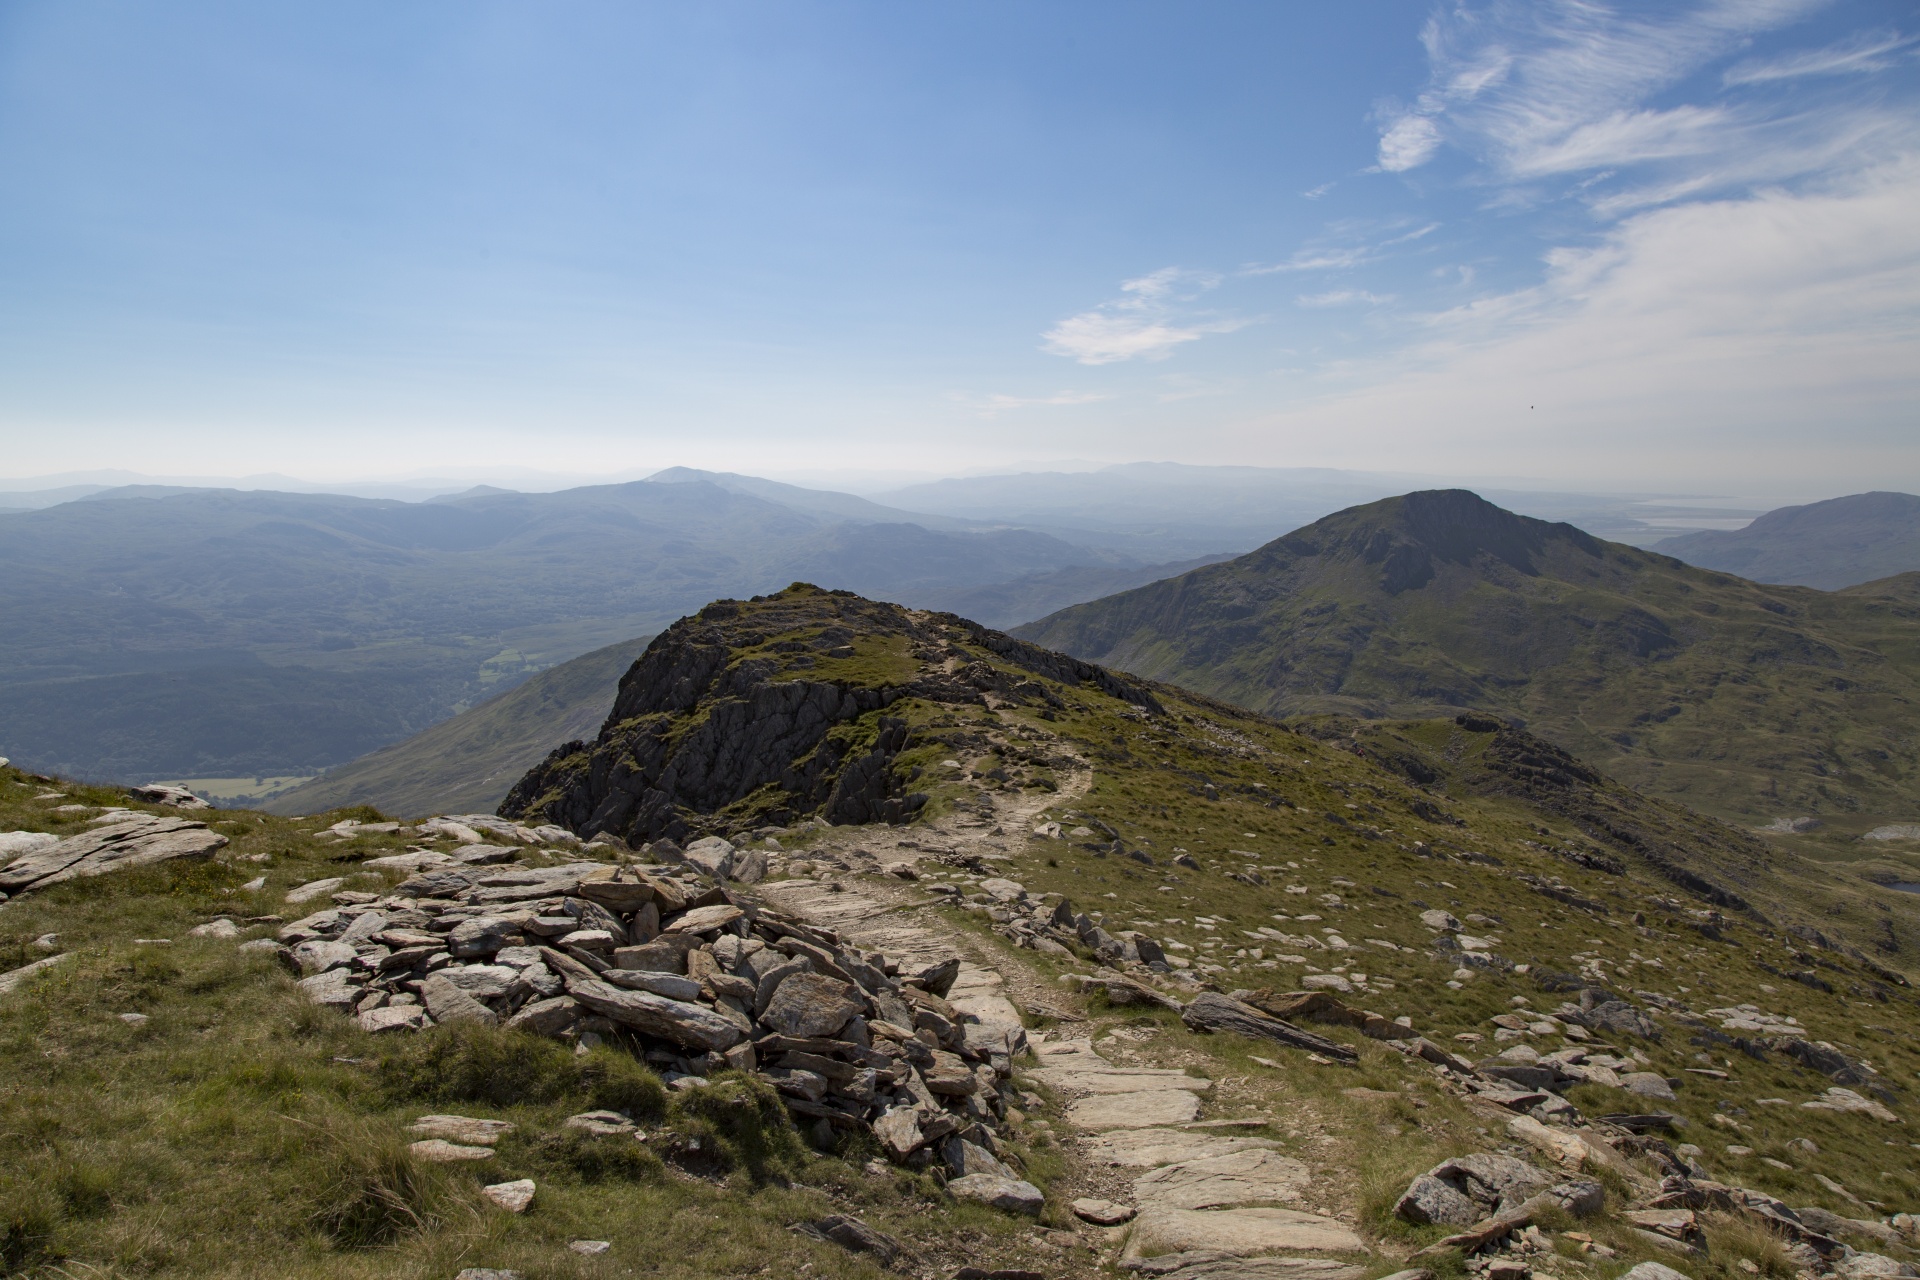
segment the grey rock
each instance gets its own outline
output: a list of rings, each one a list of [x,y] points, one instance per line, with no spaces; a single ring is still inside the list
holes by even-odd
[[[507,936],[519,931],[519,922],[498,916],[479,916],[461,922],[448,935],[448,949],[457,959],[492,954],[501,949]]]
[[[674,1000],[643,991],[628,991],[597,980],[568,980],[568,992],[585,1007],[622,1024],[689,1048],[720,1052],[741,1041],[743,1032],[729,1019],[702,1005]]]
[[[55,834],[17,830],[0,833],[0,867],[21,856],[51,848],[60,843],[61,837]]]
[[[1243,1003],[1213,992],[1201,992],[1182,1011],[1182,1021],[1191,1029],[1198,1032],[1223,1032],[1271,1040],[1317,1053],[1343,1063],[1356,1063],[1358,1055],[1346,1046],[1302,1030]]]
[[[144,786],[129,789],[129,797],[138,801],[192,810],[211,809],[212,805],[186,788],[160,783],[149,783]]]
[[[0,872],[0,894],[17,895],[67,880],[94,876],[120,869],[179,859],[205,860],[229,842],[226,837],[208,829],[205,823],[169,816],[132,813],[115,822],[15,857]]]
[[[1550,1186],[1544,1193],[1560,1203],[1567,1211],[1577,1217],[1592,1217],[1605,1209],[1605,1189],[1601,1183],[1586,1179],[1576,1179]]]
[[[303,974],[312,975],[351,965],[357,954],[352,946],[336,941],[314,940],[300,943],[293,948],[293,956]]]
[[[438,971],[437,976],[449,981],[474,998],[482,1000],[496,998],[506,994],[520,978],[521,971],[508,966],[498,965],[450,965]]]
[[[524,1280],[523,1273],[514,1270],[491,1268],[465,1268],[456,1274],[454,1280]]]
[[[1632,1072],[1621,1076],[1622,1087],[1628,1091],[1637,1095],[1662,1100],[1674,1100],[1675,1094],[1665,1078],[1654,1072]]]
[[[940,1157],[952,1175],[956,1177],[984,1174],[1018,1181],[1018,1173],[998,1159],[988,1149],[955,1134],[940,1145]]]
[[[361,1030],[371,1034],[378,1034],[397,1031],[414,1031],[423,1030],[432,1025],[424,1008],[418,1005],[390,1006],[368,1010],[358,1015],[356,1020]]]
[[[1430,1174],[1422,1174],[1413,1180],[1394,1207],[1395,1215],[1406,1221],[1420,1225],[1468,1226],[1479,1220],[1481,1212],[1471,1200],[1452,1185]]]
[[[1017,1179],[987,1174],[974,1174],[949,1181],[946,1191],[957,1198],[982,1203],[1003,1211],[1037,1217],[1045,1205],[1044,1193],[1030,1183]]]
[[[663,972],[644,970],[611,969],[601,976],[602,981],[627,989],[645,991],[679,1001],[697,1001],[702,991],[701,983],[690,978]]]
[[[1618,1280],[1692,1280],[1689,1276],[1657,1262],[1648,1261],[1639,1263],[1624,1273]]]
[[[812,973],[795,973],[784,978],[775,989],[758,1020],[770,1030],[786,1035],[802,1038],[830,1037],[838,1034],[850,1019],[864,1010],[864,1001],[857,999],[853,988],[832,978]]]
[[[12,992],[36,974],[40,973],[71,958],[71,952],[48,957],[0,974],[0,995],[4,995]]]
[[[188,930],[188,936],[227,939],[238,937],[242,931],[229,917],[219,917]]]
[[[431,975],[423,982],[420,994],[430,1014],[437,1023],[463,1022],[475,1022],[490,1026],[499,1023],[498,1015],[446,977],[442,971]]]
[[[301,979],[299,984],[313,1003],[345,1011],[351,1008],[361,996],[361,986],[353,980],[354,976],[349,969],[340,968],[330,970]]]
[[[505,1025],[510,1029],[518,1029],[545,1036],[557,1036],[571,1028],[581,1016],[579,1003],[565,994],[530,1002],[508,1019]]]
[[[1462,928],[1460,921],[1443,909],[1429,909],[1420,913],[1420,921],[1426,927],[1434,931],[1457,932]]]
[[[486,1199],[505,1211],[516,1214],[524,1212],[530,1206],[536,1192],[536,1183],[531,1179],[520,1179],[502,1183],[483,1186],[481,1193]]]
[[[906,1254],[899,1241],[878,1231],[859,1219],[845,1215],[833,1215],[809,1224],[814,1234],[851,1251],[871,1254],[884,1266],[890,1267]]]
[[[733,870],[738,851],[732,843],[720,837],[710,836],[693,841],[684,848],[684,860],[718,881],[727,879]]]

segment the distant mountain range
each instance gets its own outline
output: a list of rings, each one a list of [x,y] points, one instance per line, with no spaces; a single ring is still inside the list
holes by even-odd
[[[1830,593],[1792,586],[1764,586],[1506,511],[1468,491],[1417,492],[1337,513],[1235,559],[1063,611],[1014,631],[1034,643],[1277,714],[1343,713],[1369,717],[1417,717],[1467,710],[1499,713],[1635,784],[1725,816],[1873,812],[1911,816],[1920,805],[1920,618],[1920,573]]]
[[[1652,548],[1699,566],[1736,574],[1759,582],[1794,584],[1833,590],[1920,569],[1920,496],[1894,492],[1871,492],[1767,512],[1736,532],[1702,531],[1662,540]]]
[[[560,660],[655,631],[717,596],[753,596],[800,579],[912,604],[941,593],[1078,568],[1144,571],[1137,558],[1030,530],[904,513],[858,498],[726,475],[677,471],[646,481],[534,495],[484,489],[422,503],[281,492],[128,487],[0,519],[0,754],[61,774],[128,779],[305,773],[346,761],[413,734]],[[1087,598],[1067,582],[1030,596],[1039,608]]]

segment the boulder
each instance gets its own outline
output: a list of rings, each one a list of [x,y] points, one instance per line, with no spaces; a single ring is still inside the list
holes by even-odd
[[[1405,1221],[1420,1225],[1468,1226],[1478,1220],[1482,1214],[1474,1202],[1449,1183],[1429,1174],[1423,1174],[1413,1180],[1393,1208],[1395,1215]]]
[[[1037,1217],[1045,1205],[1044,1193],[1030,1183],[1018,1179],[982,1173],[954,1179],[947,1184],[947,1191],[957,1198],[984,1204],[1003,1211]]]
[[[1444,909],[1428,909],[1419,914],[1422,925],[1434,931],[1459,932],[1462,927],[1461,922]]]
[[[863,1012],[865,1006],[851,986],[820,974],[792,973],[784,978],[773,992],[759,1018],[762,1025],[777,1033],[801,1038],[830,1037],[838,1034],[852,1017]]]
[[[1621,1086],[1629,1092],[1640,1096],[1669,1101],[1675,1098],[1675,1093],[1665,1077],[1653,1072],[1632,1072],[1621,1075]]]
[[[1222,1032],[1267,1039],[1322,1055],[1344,1063],[1357,1063],[1358,1056],[1353,1050],[1265,1014],[1249,1005],[1214,992],[1201,992],[1182,1011],[1182,1021],[1192,1030],[1202,1033]]]
[[[532,1179],[520,1179],[503,1183],[484,1186],[481,1193],[486,1199],[507,1212],[518,1214],[524,1212],[530,1205],[535,1195],[536,1185]]]
[[[734,868],[738,851],[733,844],[721,837],[711,836],[693,841],[685,847],[683,855],[686,862],[696,867],[716,880],[724,880],[729,878]]]
[[[743,917],[745,913],[738,907],[725,903],[692,908],[662,924],[662,935],[684,934],[693,935],[714,932],[724,928]]]
[[[178,859],[205,860],[228,843],[227,837],[211,831],[205,824],[178,817],[129,812],[110,824],[16,856],[0,870],[0,894],[16,895],[72,879],[90,877],[121,869]]]
[[[873,1132],[888,1157],[897,1162],[902,1162],[923,1144],[918,1112],[913,1107],[896,1107],[887,1111],[873,1123]]]
[[[509,935],[519,932],[521,927],[518,921],[496,916],[479,916],[459,922],[447,935],[447,948],[455,958],[468,958],[493,954],[501,949]]]
[[[188,930],[188,936],[227,939],[238,937],[242,931],[229,917],[219,917]]]
[[[356,1020],[361,1030],[371,1034],[377,1034],[399,1031],[421,1031],[432,1025],[425,1008],[419,1005],[393,1006],[389,1005],[359,1013]]]
[[[423,982],[420,995],[435,1023],[463,1022],[475,1022],[490,1026],[498,1024],[498,1016],[488,1007],[459,987],[441,972],[432,974]]]

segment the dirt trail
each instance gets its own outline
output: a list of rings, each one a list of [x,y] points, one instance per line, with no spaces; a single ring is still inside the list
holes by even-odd
[[[1176,1280],[1355,1280],[1365,1269],[1325,1254],[1362,1254],[1366,1247],[1347,1225],[1331,1217],[1284,1207],[1299,1202],[1316,1175],[1305,1163],[1280,1154],[1274,1141],[1245,1134],[1265,1120],[1199,1119],[1214,1082],[1178,1071],[1121,1066],[1100,1055],[1090,1041],[1030,1034],[1039,1063],[1030,1075],[1070,1099],[1059,1135],[1080,1157],[1066,1194],[1111,1196],[1138,1207],[1139,1214],[1124,1232],[1126,1257],[1178,1253],[1164,1273]],[[769,883],[761,890],[772,904],[835,931],[861,947],[885,951],[912,969],[957,957],[963,962],[950,1001],[984,1023],[1019,1024],[1020,1012],[1007,992],[1044,994],[1046,989],[1012,957],[995,957],[980,941],[915,908],[931,904],[908,883],[878,873],[890,862],[1002,860],[1025,845],[1041,812],[1071,805],[1092,787],[1093,768],[1075,754],[1055,794],[983,792],[990,809],[963,810],[918,828],[840,828],[820,847],[795,855],[816,865],[816,876]]]

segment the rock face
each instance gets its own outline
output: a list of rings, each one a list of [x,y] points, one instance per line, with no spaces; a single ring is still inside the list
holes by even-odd
[[[129,813],[113,821],[17,858],[0,870],[0,894],[15,895],[64,881],[180,858],[205,859],[229,842],[226,837],[210,830],[204,823],[169,816]]]
[[[894,766],[910,739],[906,722],[884,712],[902,698],[983,705],[987,688],[1003,701],[1044,700],[1049,694],[1037,682],[1015,682],[979,663],[949,672],[944,656],[949,636],[986,647],[1007,660],[1049,678],[1096,685],[1137,705],[1159,706],[1149,690],[1097,667],[1042,650],[951,615],[925,613],[798,584],[779,594],[749,602],[720,600],[662,632],[623,678],[615,705],[596,741],[565,743],[517,784],[501,807],[502,816],[542,818],[585,836],[608,832],[634,843],[699,835],[817,815],[834,824],[909,820],[925,802]]]

